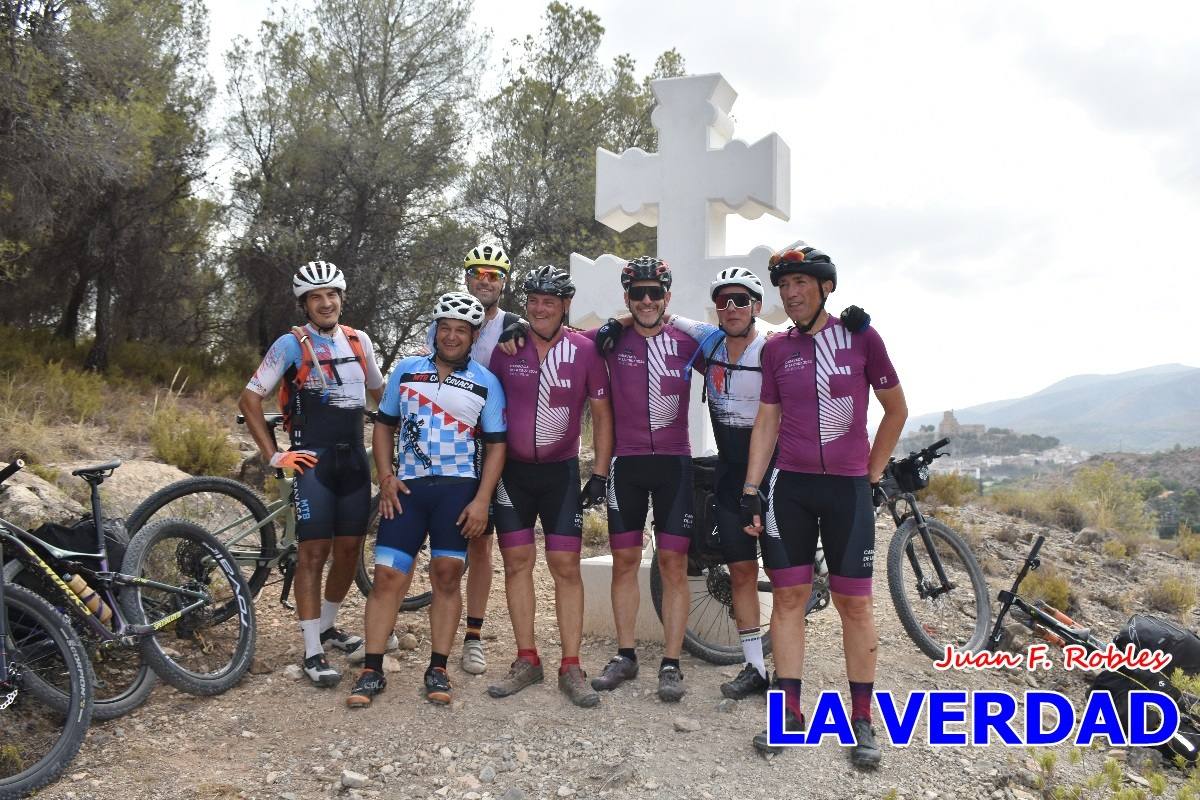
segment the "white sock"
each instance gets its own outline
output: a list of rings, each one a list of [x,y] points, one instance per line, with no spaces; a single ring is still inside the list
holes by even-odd
[[[301,620],[299,624],[304,638],[305,646],[305,659],[324,653],[324,649],[320,639],[320,619],[311,619],[309,620]]]
[[[337,616],[340,608],[340,603],[336,603],[323,599],[321,604],[320,623],[320,628],[321,632],[327,631],[335,625]]]
[[[744,656],[746,662],[753,665],[762,677],[767,678],[767,673],[763,653],[760,627],[756,627],[739,631],[741,644]]]

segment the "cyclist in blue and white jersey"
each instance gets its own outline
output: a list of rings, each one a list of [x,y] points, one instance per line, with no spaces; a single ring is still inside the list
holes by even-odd
[[[485,533],[493,493],[502,471],[506,448],[505,397],[499,380],[469,354],[485,315],[482,304],[468,293],[452,292],[440,297],[434,316],[436,331],[434,355],[406,357],[397,364],[387,383],[373,437],[375,463],[379,477],[381,522],[376,541],[374,583],[366,608],[366,653],[363,670],[347,702],[350,707],[366,707],[386,686],[381,663],[386,643],[411,580],[414,561],[428,534],[430,541],[430,574],[433,596],[431,615],[432,656],[424,677],[425,695],[432,703],[449,704],[452,689],[445,669],[462,610],[461,581],[466,565],[468,541]],[[481,468],[475,458],[482,438],[484,452]]]

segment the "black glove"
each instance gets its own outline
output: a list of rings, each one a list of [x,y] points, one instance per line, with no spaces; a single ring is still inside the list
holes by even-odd
[[[762,524],[763,520],[763,505],[761,492],[756,492],[752,494],[742,494],[739,505],[740,509],[741,522],[744,527],[754,527],[756,524],[753,517],[758,516],[760,521],[758,524]]]
[[[864,331],[870,325],[871,317],[867,312],[858,306],[851,305],[842,311],[840,315],[840,322],[852,333],[856,333]]]
[[[878,508],[888,502],[889,498],[896,496],[900,493],[900,488],[894,477],[886,473],[884,475],[879,483],[872,484],[872,500],[875,507]]]
[[[604,506],[607,496],[607,476],[600,475],[593,473],[589,479],[581,489],[581,507],[585,509],[597,505]]]
[[[598,328],[595,341],[598,352],[603,356],[612,351],[624,330],[623,326],[615,318],[609,318],[606,323]]]
[[[518,345],[522,345],[525,338],[529,330],[529,325],[524,319],[518,319],[503,329],[498,339],[497,344],[502,344],[516,339]]]

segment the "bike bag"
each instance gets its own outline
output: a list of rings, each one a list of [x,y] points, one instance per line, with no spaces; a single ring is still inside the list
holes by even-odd
[[[892,472],[901,490],[905,492],[915,492],[927,487],[929,483],[929,468],[927,464],[914,461],[903,460],[892,463]]]
[[[718,466],[718,456],[693,458],[693,507],[695,518],[689,551],[690,559],[710,563],[723,562],[724,558],[716,523],[716,474]]]
[[[1181,715],[1178,737],[1157,748],[1172,762],[1178,755],[1188,764],[1197,764],[1200,759],[1200,698],[1185,695],[1169,681],[1176,668],[1193,677],[1200,675],[1200,636],[1170,620],[1147,614],[1136,614],[1130,618],[1114,637],[1114,644],[1122,649],[1131,644],[1140,649],[1159,650],[1172,656],[1172,661],[1163,672],[1129,669],[1100,672],[1092,682],[1092,691],[1106,690],[1111,693],[1122,722],[1126,724],[1126,699],[1129,692],[1135,690],[1150,690],[1162,692],[1173,698],[1180,707]]]
[[[91,517],[87,517],[70,526],[53,523],[46,523],[32,531],[33,536],[49,545],[64,550],[81,553],[92,554],[95,558],[99,558],[95,523]],[[124,558],[126,547],[129,540],[122,521],[114,519],[105,519],[104,526],[108,564],[110,571],[119,571]],[[36,542],[24,540],[45,559],[50,554],[39,547]]]

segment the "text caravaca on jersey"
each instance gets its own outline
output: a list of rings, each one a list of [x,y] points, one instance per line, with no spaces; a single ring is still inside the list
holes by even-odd
[[[881,689],[873,693],[879,717],[892,745],[903,747],[919,741],[932,746],[980,747],[995,744],[1007,746],[1052,746],[1066,743],[1089,748],[1097,739],[1106,740],[1113,746],[1158,746],[1168,743],[1179,733],[1180,711],[1175,699],[1166,693],[1149,690],[1130,691],[1119,709],[1117,700],[1107,691],[1091,691],[1081,705],[1059,691],[1030,689],[1022,693],[1000,690],[946,690],[913,690],[903,697]],[[970,652],[947,646],[943,657],[933,665],[942,672],[1016,669],[1031,672],[1058,669],[1089,672],[1125,670],[1164,672],[1173,658],[1163,651],[1140,649],[1131,643],[1123,648],[1111,643],[1102,650],[1089,652],[1081,646],[1067,645],[1056,662],[1046,644],[1034,643],[1023,652]],[[768,732],[772,746],[818,746],[827,738],[849,747],[856,741],[841,693],[821,691],[802,731],[786,730],[784,692],[772,689],[768,697]]]

